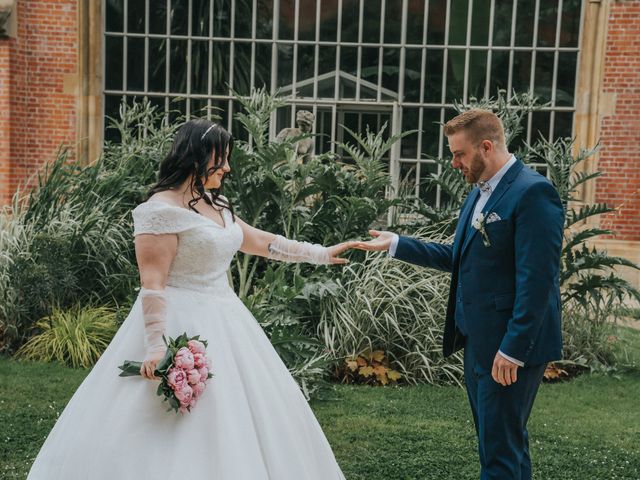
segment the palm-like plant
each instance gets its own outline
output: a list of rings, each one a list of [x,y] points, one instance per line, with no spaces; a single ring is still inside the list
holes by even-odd
[[[586,183],[599,177],[601,172],[587,172],[580,169],[582,163],[589,157],[596,153],[597,149],[580,149],[577,155],[573,156],[574,142],[570,139],[558,139],[552,142],[542,138],[535,145],[529,147],[528,156],[529,160],[544,160],[549,177],[554,184],[565,207],[565,229],[560,282],[562,286],[563,302],[567,303],[576,302],[593,314],[607,317],[614,304],[622,304],[626,298],[632,297],[640,301],[640,292],[616,273],[615,268],[622,266],[636,269],[640,267],[624,258],[609,255],[593,246],[589,247],[589,242],[601,235],[608,235],[612,233],[609,229],[589,225],[587,220],[616,210],[603,203],[580,204],[578,196],[579,188]]]
[[[269,121],[273,112],[284,105],[286,101],[261,89],[253,91],[249,97],[238,97],[245,110],[236,117],[248,133],[249,141],[238,141],[234,150],[232,178],[229,195],[242,218],[250,224],[292,238],[326,244],[339,242],[360,235],[392,205],[399,201],[386,199],[384,193],[389,184],[384,157],[393,144],[410,131],[384,140],[384,132],[368,132],[363,136],[350,132],[356,142],[339,145],[353,158],[353,163],[345,163],[331,153],[319,155],[301,164],[295,154],[295,142],[303,137],[286,139],[282,142],[268,142]],[[241,298],[245,298],[250,294],[257,274],[265,269],[260,259],[239,255],[234,268]]]

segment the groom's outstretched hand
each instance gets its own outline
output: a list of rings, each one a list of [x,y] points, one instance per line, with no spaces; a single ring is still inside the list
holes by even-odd
[[[369,234],[374,238],[367,242],[364,241],[356,242],[355,248],[362,250],[371,251],[388,251],[395,233],[385,231],[369,230]]]
[[[517,373],[518,365],[504,358],[500,353],[496,353],[494,360],[491,374],[494,381],[504,386],[511,385],[517,381]]]

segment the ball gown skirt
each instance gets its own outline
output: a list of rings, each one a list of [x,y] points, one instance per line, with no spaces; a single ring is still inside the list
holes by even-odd
[[[229,286],[225,273],[242,240],[241,229],[227,213],[225,229],[187,210],[150,201],[134,210],[135,234],[175,232],[179,235],[178,252],[172,266],[165,292],[167,307],[166,334],[174,338],[185,332],[190,336],[198,335],[208,342],[207,354],[211,360],[213,377],[191,413],[177,414],[155,393],[159,382],[137,377],[119,377],[118,366],[125,360],[142,360],[144,356],[144,321],[139,297],[108,347],[65,407],[41,449],[29,473],[28,480],[137,480],[185,477],[206,480],[338,480],[344,478],[321,428],[300,389],[256,320]]]

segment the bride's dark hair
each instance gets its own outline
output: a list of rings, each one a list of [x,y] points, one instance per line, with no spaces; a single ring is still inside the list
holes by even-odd
[[[193,205],[202,199],[209,205],[216,205],[230,210],[233,217],[233,208],[231,204],[220,197],[224,181],[224,177],[219,188],[209,190],[211,197],[207,196],[204,185],[209,177],[225,165],[225,153],[228,147],[230,157],[233,147],[233,137],[220,125],[204,119],[194,119],[188,121],[180,127],[174,139],[170,152],[160,164],[157,183],[152,187],[148,193],[147,199],[156,193],[178,187],[191,177],[190,189],[197,196],[188,202],[189,208],[199,213]],[[214,167],[207,169],[207,164],[213,153],[215,160]]]

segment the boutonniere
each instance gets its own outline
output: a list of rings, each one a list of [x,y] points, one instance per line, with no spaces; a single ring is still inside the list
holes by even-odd
[[[472,224],[473,228],[477,229],[482,236],[483,242],[484,247],[490,247],[491,243],[485,228],[486,223],[486,219],[483,213],[481,213]]]

